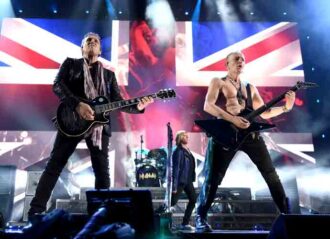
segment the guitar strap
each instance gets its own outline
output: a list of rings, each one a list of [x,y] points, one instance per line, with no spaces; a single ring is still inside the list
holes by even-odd
[[[250,84],[248,83],[246,88],[247,90],[247,101],[246,108],[253,109],[252,100],[251,91]]]

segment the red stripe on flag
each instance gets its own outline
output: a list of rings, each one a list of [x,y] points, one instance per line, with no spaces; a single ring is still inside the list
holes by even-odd
[[[55,69],[59,68],[60,64],[34,51],[4,36],[0,36],[0,50],[32,66],[36,68],[43,69]]]
[[[295,27],[291,27],[289,28],[270,37],[269,37],[262,41],[250,46],[247,48],[242,50],[245,56],[246,60],[246,62],[251,62],[262,56],[267,54],[288,44],[298,39],[298,37],[297,32]],[[225,71],[227,70],[225,64],[227,59],[223,59],[219,61],[200,70],[205,71]]]

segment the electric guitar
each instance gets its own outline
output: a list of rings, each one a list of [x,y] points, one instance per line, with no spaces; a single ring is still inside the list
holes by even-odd
[[[256,117],[269,109],[280,101],[285,98],[285,94],[289,91],[297,91],[301,89],[305,89],[319,86],[317,84],[309,82],[303,82],[299,81],[293,87],[288,90],[257,109],[256,110],[246,109],[239,114],[239,116],[243,117],[250,122],[250,126],[246,129],[242,129],[238,128],[230,122],[222,119],[194,120],[196,125],[197,125],[210,136],[225,149],[228,150],[237,151],[249,135],[254,132],[258,132],[264,130],[276,127],[274,124],[263,123],[254,121]]]
[[[164,89],[166,90],[161,90],[156,93],[145,96],[114,102],[109,102],[107,98],[103,96],[96,97],[96,98],[89,102],[83,101],[91,106],[95,113],[95,117],[93,121],[82,119],[76,111],[71,109],[68,105],[62,102],[57,109],[57,113],[55,118],[53,118],[53,122],[60,132],[69,137],[78,137],[83,135],[90,130],[93,126],[105,124],[109,122],[109,112],[123,108],[133,105],[137,105],[143,97],[151,97],[155,99],[166,99],[175,98],[177,93],[172,89]]]

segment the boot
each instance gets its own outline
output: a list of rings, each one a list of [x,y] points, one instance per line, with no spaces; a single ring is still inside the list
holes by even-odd
[[[198,232],[212,232],[212,228],[211,227],[207,222],[206,218],[199,216],[201,215],[196,215],[196,225],[195,225],[197,233]]]

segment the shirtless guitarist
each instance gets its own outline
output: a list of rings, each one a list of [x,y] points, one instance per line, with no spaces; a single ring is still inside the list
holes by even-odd
[[[209,85],[204,106],[204,110],[213,116],[227,121],[239,129],[248,129],[251,123],[245,118],[239,115],[243,110],[249,107],[255,110],[263,106],[264,102],[259,93],[256,87],[250,84],[244,85],[241,81],[240,77],[245,65],[245,56],[240,52],[232,52],[226,57],[227,76],[223,78],[214,78]],[[209,139],[205,161],[204,171],[205,175],[205,180],[200,193],[197,204],[196,226],[196,230],[203,232],[212,230],[210,225],[207,222],[207,213],[215,197],[218,185],[220,185],[228,167],[237,150],[230,150],[226,149],[211,137]],[[268,186],[274,201],[281,213],[288,213],[289,211],[287,199],[281,182],[275,169],[263,139],[258,132],[249,135],[239,147],[239,150],[244,151],[251,159],[262,175]],[[271,107],[259,115],[264,119],[275,117],[291,110],[294,104],[295,98],[295,91],[288,91],[284,97],[286,101],[284,105],[279,107]],[[225,107],[222,108],[215,104],[220,96],[225,97]]]

